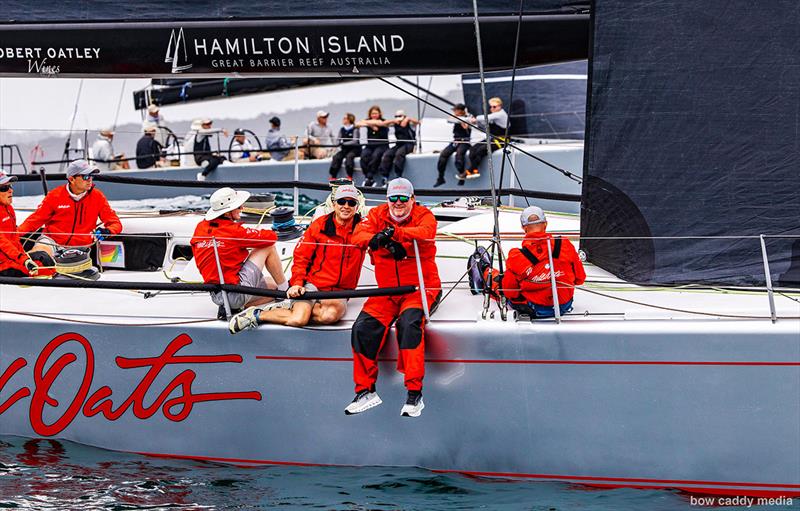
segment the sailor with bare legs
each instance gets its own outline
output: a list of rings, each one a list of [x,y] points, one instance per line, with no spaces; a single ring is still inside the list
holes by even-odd
[[[310,225],[295,248],[290,286],[287,292],[288,300],[264,306],[254,306],[235,316],[229,323],[230,330],[233,334],[266,322],[298,327],[310,324],[334,324],[344,316],[347,306],[347,299],[327,299],[312,301],[301,299],[307,291],[334,291],[356,289],[365,254],[364,248],[353,244],[353,233],[361,219],[357,212],[359,200],[358,190],[353,185],[343,185],[338,187],[334,195],[334,212],[318,218]]]
[[[211,205],[203,220],[197,226],[190,242],[196,263],[205,283],[223,284],[235,284],[256,288],[286,290],[288,285],[283,274],[280,258],[274,246],[277,236],[274,230],[246,228],[240,222],[243,205],[250,196],[249,192],[236,190],[226,187],[214,192],[210,199]],[[235,310],[272,301],[272,298],[240,293],[227,293],[228,302],[231,309]],[[221,307],[224,306],[223,292],[211,292],[212,302]],[[265,269],[273,280],[267,280],[264,275]],[[220,276],[219,267],[223,270]]]

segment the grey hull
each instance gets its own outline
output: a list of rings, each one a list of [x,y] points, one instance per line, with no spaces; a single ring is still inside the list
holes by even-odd
[[[30,390],[0,415],[0,434],[52,436],[116,450],[244,463],[414,466],[491,476],[520,477],[597,485],[683,488],[700,492],[798,495],[800,491],[800,352],[796,322],[728,321],[589,321],[524,323],[437,321],[429,328],[423,414],[418,420],[399,417],[405,395],[401,376],[395,369],[396,352],[393,339],[386,343],[377,387],[384,404],[361,415],[346,417],[342,410],[353,395],[349,326],[310,330],[268,326],[232,337],[221,323],[163,327],[118,327],[79,325],[50,321],[11,321],[3,321],[0,407],[6,407],[22,388]],[[158,357],[182,333],[192,341],[173,355],[202,358],[176,359],[159,371],[149,387],[141,387],[150,366],[121,368],[132,360]],[[195,402],[189,411],[178,401],[165,408],[158,396],[176,379],[185,383],[168,394],[169,399],[206,393],[258,393]],[[49,393],[59,405],[44,402],[48,375],[59,357],[73,352],[78,359],[52,375]],[[103,409],[102,388],[108,385],[113,405],[92,416],[91,408]],[[41,352],[63,333],[63,342],[45,359]],[[201,359],[227,354],[242,362]],[[124,405],[138,385],[140,399]],[[91,346],[94,362],[87,364],[87,345]],[[75,418],[50,427],[63,416]],[[187,415],[170,421],[164,414]]]
[[[105,182],[99,183],[99,187],[110,200],[132,200],[210,194],[220,186],[214,183],[222,181],[291,181],[295,179],[295,162],[256,162],[241,164],[228,164],[221,166],[207,178],[206,187],[145,186]],[[509,165],[505,167],[503,182],[504,187],[558,193],[581,195],[581,185],[529,157],[519,154],[515,159],[516,178]],[[526,148],[552,164],[580,175],[584,153],[581,144],[526,146]],[[418,188],[432,188],[437,176],[438,154],[408,155],[404,175]],[[461,186],[457,186],[456,171],[451,156],[445,176],[447,183],[440,189],[453,191],[451,196],[422,199],[429,202],[456,198],[475,193],[469,191],[490,188],[488,162],[485,158],[481,168],[481,177],[468,180]],[[152,179],[178,180],[196,182],[197,167],[183,167],[171,169],[138,170],[109,172],[111,175]],[[307,182],[324,183],[328,181],[330,160],[298,161],[298,180]],[[578,213],[580,203],[574,202],[537,199],[537,203],[549,210]],[[42,194],[41,182],[15,183],[15,195],[21,196]],[[493,155],[496,185],[500,183],[501,154],[498,150]],[[299,190],[314,200],[323,201],[327,196],[327,192],[310,190]],[[254,188],[248,190],[254,193],[273,191],[291,192],[293,189],[274,189]],[[363,174],[358,169],[354,176],[357,186],[363,181]],[[53,181],[49,187],[56,186],[64,181]],[[517,205],[524,204],[524,199],[516,198]],[[343,168],[339,173],[339,177],[346,176]]]

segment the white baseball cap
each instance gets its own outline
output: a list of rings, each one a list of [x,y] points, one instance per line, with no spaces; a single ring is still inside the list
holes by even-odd
[[[399,195],[411,197],[414,196],[414,189],[412,183],[408,179],[402,178],[396,178],[388,183],[386,196],[389,197]]]
[[[546,216],[544,212],[540,207],[536,206],[529,206],[524,209],[520,216],[520,222],[523,227],[529,225],[539,224],[547,222]],[[531,222],[529,218],[535,215],[539,219]]]
[[[343,198],[349,198],[358,199],[359,195],[358,191],[355,186],[351,185],[340,185],[336,190],[334,197],[334,201]]]
[[[316,117],[328,117],[330,113],[324,110],[320,110],[316,112]]]
[[[205,220],[212,220],[221,216],[226,213],[237,209],[245,203],[250,197],[250,192],[244,191],[237,191],[227,186],[216,191],[211,195],[210,200],[211,206],[205,216]]]
[[[95,174],[101,172],[96,166],[92,165],[87,161],[83,159],[79,159],[71,162],[67,168],[66,173],[68,177],[73,177],[78,175],[82,175]]]
[[[10,182],[18,181],[16,176],[9,175],[5,170],[1,169],[0,170],[0,185],[4,185]]]
[[[395,113],[395,117],[405,117],[406,115],[405,111],[401,109],[398,109]]]

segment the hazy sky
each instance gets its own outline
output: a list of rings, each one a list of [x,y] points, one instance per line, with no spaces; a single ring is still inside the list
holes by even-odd
[[[376,79],[279,92],[169,106],[163,108],[164,116],[171,121],[190,120],[197,117],[208,116],[213,118],[230,117],[243,119],[254,118],[265,112],[279,114],[292,109],[322,106],[332,103],[384,98],[409,98],[405,94]],[[81,80],[63,78],[0,78],[0,138],[5,130],[69,130]],[[146,79],[84,79],[73,130],[95,130],[113,125],[118,112],[117,125],[141,121],[141,113],[133,109],[133,91],[142,89],[150,82]],[[460,75],[434,76],[431,87],[432,92],[444,95],[449,91],[460,88]],[[430,77],[419,77],[420,86],[426,87]]]

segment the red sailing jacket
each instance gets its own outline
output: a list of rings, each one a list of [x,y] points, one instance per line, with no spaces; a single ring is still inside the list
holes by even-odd
[[[274,231],[258,229],[246,228],[239,223],[226,218],[220,218],[209,221],[203,220],[197,226],[190,242],[196,263],[205,283],[220,283],[216,260],[212,241],[212,237],[216,238],[220,262],[222,267],[225,284],[239,284],[239,278],[238,274],[242,265],[249,255],[248,248],[259,248],[272,246],[277,240],[277,236]]]
[[[28,272],[23,263],[29,258],[21,245],[17,231],[16,219],[13,207],[9,206],[0,206],[0,271],[8,269],[16,269],[28,275]]]
[[[435,259],[436,251],[434,239],[436,235],[437,222],[432,212],[422,205],[415,204],[409,217],[400,225],[391,218],[388,204],[383,204],[370,210],[366,219],[360,222],[354,233],[353,242],[362,247],[366,247],[373,236],[390,225],[395,226],[394,240],[400,242],[409,256],[398,262],[386,249],[381,248],[376,251],[370,251],[370,256],[375,268],[376,279],[379,287],[389,287],[419,284],[415,253],[412,241],[416,240],[419,247],[423,278],[426,289],[441,289],[441,284]]]
[[[96,229],[99,218],[112,235],[122,232],[122,225],[118,217],[101,191],[94,187],[87,191],[85,196],[77,202],[67,192],[67,185],[63,185],[50,191],[36,210],[19,227],[20,233],[31,233],[44,226],[44,234],[60,245],[69,246],[89,246],[95,241],[91,233]]]
[[[321,290],[330,290],[355,289],[359,280],[361,268],[365,255],[364,248],[353,245],[353,234],[360,220],[360,216],[356,214],[350,226],[341,226],[334,219],[334,212],[313,221],[295,247],[290,285],[303,285],[309,282]]]
[[[551,279],[547,248],[544,240],[550,237],[556,273],[557,292],[560,305],[573,299],[574,290],[573,286],[582,284],[586,277],[583,266],[573,245],[566,239],[562,240],[557,258],[555,250],[556,240],[552,239],[548,233],[527,233],[521,245],[541,262],[534,265],[523,253],[520,249],[511,249],[506,262],[506,268],[502,283],[505,296],[512,302],[529,302],[544,306],[553,306]]]

